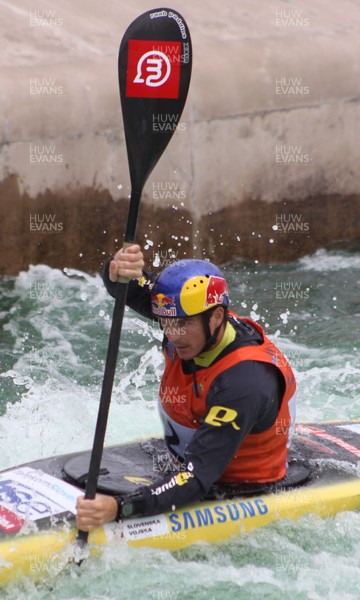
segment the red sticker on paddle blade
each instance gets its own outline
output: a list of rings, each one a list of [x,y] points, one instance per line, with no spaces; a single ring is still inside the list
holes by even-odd
[[[179,96],[181,53],[182,46],[181,42],[176,42],[141,40],[129,40],[128,45],[128,63],[126,89],[126,97],[168,98],[177,99]]]
[[[23,525],[24,520],[20,518],[15,514],[6,508],[0,505],[0,531],[4,531],[6,533],[14,533],[20,530]]]

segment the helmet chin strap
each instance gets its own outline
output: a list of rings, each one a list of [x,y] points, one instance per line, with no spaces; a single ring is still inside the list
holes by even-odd
[[[211,334],[209,322],[210,322],[211,315],[213,311],[211,310],[201,314],[205,336],[205,343],[201,351],[197,354],[200,355],[207,351],[216,343],[218,335],[222,326],[226,321],[226,310],[224,310],[224,317],[221,323],[214,330],[213,334]]]

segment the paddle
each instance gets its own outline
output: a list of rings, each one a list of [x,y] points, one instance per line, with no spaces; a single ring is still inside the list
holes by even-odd
[[[146,12],[133,21],[125,33],[120,45],[118,65],[120,94],[131,183],[131,194],[124,239],[124,247],[132,244],[135,240],[141,194],[146,180],[161,156],[175,131],[184,107],[190,82],[192,58],[191,41],[188,28],[182,16],[176,11],[161,8]],[[111,326],[97,421],[85,493],[86,500],[95,498],[100,468],[117,359],[128,285],[128,279],[122,279],[118,285]],[[87,532],[79,531],[77,539],[86,543],[88,536]]]

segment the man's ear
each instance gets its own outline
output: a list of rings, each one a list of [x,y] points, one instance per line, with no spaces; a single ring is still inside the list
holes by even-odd
[[[211,316],[213,318],[213,322],[216,328],[217,327],[224,321],[224,315],[225,315],[223,307],[219,306],[213,311],[213,312]]]

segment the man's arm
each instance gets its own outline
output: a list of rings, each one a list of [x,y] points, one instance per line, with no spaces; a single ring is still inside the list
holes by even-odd
[[[114,498],[98,496],[98,514],[101,519],[101,504],[112,507],[108,514],[109,520],[139,516],[158,514],[172,510],[200,499],[221,476],[246,436],[254,427],[261,427],[262,422],[266,430],[275,419],[279,409],[281,395],[279,391],[277,369],[271,365],[252,361],[246,361],[229,369],[214,381],[208,395],[208,410],[188,446],[183,471],[177,474],[173,473],[149,486],[141,488],[138,492],[118,499],[115,507]],[[214,409],[218,405],[235,412],[233,421],[224,421],[221,425],[215,424]],[[80,517],[85,516],[82,503],[89,502],[81,499],[78,508]],[[83,525],[87,525],[90,521],[86,519]],[[97,521],[95,527],[103,524]]]
[[[128,518],[154,515],[163,513],[198,500],[204,493],[199,482],[189,470],[169,475],[150,486],[142,487],[138,492],[122,497],[114,497],[97,494],[95,500],[85,500],[82,496],[78,498],[76,519],[78,528],[83,531],[89,531],[94,528],[99,527],[108,522]]]
[[[103,280],[106,288],[110,295],[115,298],[119,277],[125,277],[129,278],[126,304],[131,308],[146,318],[154,319],[151,309],[151,298],[150,293],[151,289],[151,285],[154,279],[154,275],[143,270],[144,265],[143,256],[139,246],[135,244],[127,248],[119,250],[114,256],[108,260],[103,269]]]

